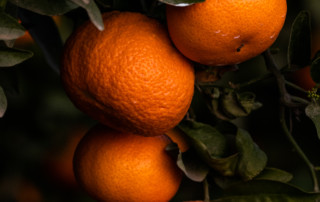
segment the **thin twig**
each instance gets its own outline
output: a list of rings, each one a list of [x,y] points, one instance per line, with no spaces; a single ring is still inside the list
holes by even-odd
[[[295,84],[286,80],[285,83],[287,85],[303,93],[307,94],[308,92],[306,90]]]
[[[268,50],[263,53],[263,54],[265,61],[267,67],[271,73],[275,76],[280,94],[280,100],[283,105],[290,107],[300,107],[306,105],[304,104],[294,102],[293,103],[292,96],[287,92],[285,79],[281,72],[281,71],[278,66],[275,62],[270,52],[270,50]]]
[[[265,74],[261,76],[255,78],[246,82],[237,84],[229,83],[230,86],[235,89],[240,89],[251,85],[264,80],[270,78],[271,78],[272,74],[273,73],[269,73]]]
[[[263,55],[265,60],[266,65],[270,72],[272,72],[276,79],[280,94],[280,100],[282,104],[280,106],[280,123],[283,130],[285,134],[297,152],[298,154],[306,164],[308,166],[313,182],[314,186],[314,190],[315,192],[319,192],[319,187],[318,180],[316,174],[316,170],[314,166],[308,158],[300,147],[292,136],[291,132],[288,128],[285,117],[285,106],[290,107],[294,107],[309,104],[309,101],[307,101],[301,98],[290,95],[287,91],[286,87],[286,83],[285,79],[270,52],[270,50],[266,50]],[[297,101],[300,103],[296,103],[292,101]]]
[[[314,190],[315,192],[319,192],[319,186],[317,177],[316,172],[316,168],[311,162],[300,147],[292,136],[292,135],[287,126],[285,118],[285,108],[282,104],[280,107],[280,120],[281,126],[286,136],[289,140],[295,149],[298,154],[306,164],[308,166],[313,182],[314,186]]]

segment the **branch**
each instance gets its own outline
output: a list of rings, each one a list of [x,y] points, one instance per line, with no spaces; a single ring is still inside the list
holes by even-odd
[[[288,107],[301,107],[306,105],[305,102],[301,103],[294,102],[291,95],[287,92],[286,85],[286,81],[280,70],[280,69],[276,63],[275,63],[274,59],[271,54],[270,50],[268,50],[263,53],[263,54],[265,61],[267,67],[271,73],[275,76],[280,94],[280,99],[281,103]]]
[[[314,190],[315,192],[319,192],[319,186],[317,177],[316,172],[317,169],[311,162],[300,147],[292,136],[287,126],[285,119],[285,110],[284,106],[280,106],[280,120],[281,126],[286,136],[289,140],[295,149],[298,154],[306,164],[308,166],[313,182],[314,186]]]

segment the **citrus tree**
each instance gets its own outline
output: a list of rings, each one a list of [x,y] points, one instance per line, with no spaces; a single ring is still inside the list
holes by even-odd
[[[8,178],[18,179],[25,184],[26,180],[41,187],[42,201],[48,198],[62,200],[90,201],[94,199],[101,201],[196,201],[320,201],[319,175],[320,113],[318,86],[320,82],[319,46],[320,36],[320,4],[315,0],[301,1],[283,0],[215,0],[58,0],[54,1],[18,0],[0,0],[0,155],[4,166],[0,169],[0,199],[16,199],[19,195],[13,185],[9,192],[1,187],[8,187]],[[88,132],[77,147],[67,150],[74,153],[74,171],[79,187],[70,189],[60,185],[68,183],[58,177],[54,182],[43,176],[56,175],[47,171],[63,165],[42,166],[53,152],[68,148],[67,141],[75,128],[84,128]],[[72,167],[66,169],[71,179]]]

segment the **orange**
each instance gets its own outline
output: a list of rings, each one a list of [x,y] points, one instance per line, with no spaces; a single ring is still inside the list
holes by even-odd
[[[166,14],[169,33],[175,45],[184,55],[192,60],[205,65],[218,66],[231,65],[240,63],[256,56],[264,51],[273,44],[282,28],[285,20],[287,9],[286,0],[207,0],[204,2],[185,7],[176,7],[168,5]]]
[[[310,66],[306,66],[306,67],[299,69],[294,72],[292,77],[295,83],[299,86],[305,90],[311,90],[314,86],[315,88],[316,83],[312,80],[310,72],[311,68]]]
[[[139,13],[114,11],[103,14],[104,26],[104,31],[97,30],[92,23],[88,22],[79,28],[68,40],[66,44],[61,71],[61,76],[66,92],[77,107],[93,118],[104,124],[121,131],[147,136],[152,135],[161,135],[179,123],[186,113],[192,100],[194,84],[194,69],[189,60],[179,53],[172,45],[166,29],[157,21]]]
[[[181,182],[182,174],[176,165],[174,160],[166,153],[165,148],[170,142],[169,138],[163,135],[161,136],[147,137],[116,131],[100,124],[92,128],[84,137],[80,142],[76,150],[74,158],[74,169],[76,178],[83,189],[87,191],[89,195],[99,201],[128,201],[132,202],[137,201],[141,202],[162,201],[168,201],[176,194]]]
[[[174,128],[165,133],[168,137],[169,136],[172,141],[177,144],[181,152],[184,152],[188,150],[190,146],[187,139],[186,135],[180,129],[176,127],[177,128]]]

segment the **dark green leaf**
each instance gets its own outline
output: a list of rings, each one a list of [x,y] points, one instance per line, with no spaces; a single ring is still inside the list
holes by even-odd
[[[101,32],[104,28],[104,24],[102,18],[101,13],[99,9],[94,1],[95,0],[70,0],[72,1],[76,4],[80,6],[86,10],[91,21]]]
[[[18,22],[18,20],[11,16],[7,14],[2,11],[0,11],[0,40],[12,40],[18,38],[23,35],[24,35],[25,31],[24,27]]]
[[[250,114],[252,110],[255,110],[261,107],[263,105],[259,102],[256,102],[256,95],[254,93],[250,92],[245,92],[238,94],[239,96],[238,95],[239,102],[242,107],[246,113],[246,115]]]
[[[208,98],[212,102],[210,108],[213,114],[218,118],[222,120],[231,120],[240,117],[248,116],[253,110],[260,108],[263,105],[255,100],[255,94],[249,92],[237,93],[234,89],[226,88],[213,88],[215,89],[206,90],[204,91]]]
[[[268,168],[268,167],[264,169],[259,175],[254,178],[254,180],[269,180],[283,182],[285,183],[290,181],[292,179],[293,175],[285,171],[275,168]]]
[[[250,180],[256,176],[265,168],[267,161],[267,157],[265,153],[254,143],[250,135],[247,131],[244,130],[239,128],[236,137],[236,145],[238,149],[239,153],[238,173],[244,180]]]
[[[194,181],[198,182],[202,182],[206,177],[209,171],[209,167],[202,161],[198,157],[193,149],[190,149],[185,152],[179,154],[178,157],[177,164],[179,168],[183,171],[188,178]]]
[[[192,121],[184,121],[179,124],[179,128],[191,139],[191,143],[198,152],[204,156],[216,157],[220,157],[224,155],[226,151],[227,147],[226,143],[227,143],[226,137],[219,132],[218,130],[211,126],[203,123]]]
[[[182,7],[191,5],[195,3],[203,2],[206,0],[159,0],[160,2],[174,6],[177,6]]]
[[[245,110],[240,104],[237,96],[235,92],[232,90],[225,89],[223,95],[222,93],[222,97],[219,99],[222,101],[220,101],[222,109],[225,114],[229,114],[229,116],[238,117],[242,117],[247,115],[246,111]]]
[[[29,10],[30,10],[39,14],[46,15],[61,15],[74,9],[78,7],[78,5],[74,4],[72,1],[68,0],[53,0],[55,1],[49,0],[40,0],[42,1],[36,0],[8,0],[19,7]]]
[[[317,131],[318,137],[320,140],[320,107],[319,103],[312,103],[306,107],[305,112],[306,114],[313,122]]]
[[[304,10],[305,11],[301,11],[295,19],[292,25],[288,49],[288,61],[289,67],[295,66],[301,68],[306,66],[310,64],[311,52],[311,37],[310,14],[309,12]]]
[[[7,101],[6,96],[2,87],[0,85],[0,117],[1,119],[4,115],[6,111],[7,107]]]
[[[314,202],[320,199],[320,193],[310,193],[303,191],[295,186],[275,181],[253,180],[243,183],[239,183],[226,189],[223,197],[212,201],[215,202],[260,202],[264,201],[281,202]]]
[[[230,120],[235,119],[235,117],[229,114],[225,114],[221,109],[219,99],[212,99],[211,104],[211,109],[213,110],[211,110],[213,114],[214,115],[219,119],[227,121]]]
[[[234,154],[224,158],[215,158],[213,157],[207,160],[207,162],[210,166],[211,167],[221,175],[224,176],[234,176],[236,173],[237,165],[239,157],[238,153],[236,153]]]
[[[221,134],[217,129],[209,125],[197,122],[191,121],[183,121],[179,126],[188,137],[190,137],[190,142],[197,152],[201,159],[205,161],[207,164],[209,166],[219,173],[224,176],[234,176],[237,166],[238,158],[238,154],[236,153],[226,157],[221,157],[226,155],[227,149],[227,144],[228,142],[226,136]]]
[[[320,57],[318,58],[317,58],[313,61],[312,62],[310,72],[312,80],[316,83],[320,83]]]
[[[0,67],[8,67],[13,66],[22,62],[32,57],[33,53],[29,51],[17,49],[15,49],[4,47],[0,47]]]

